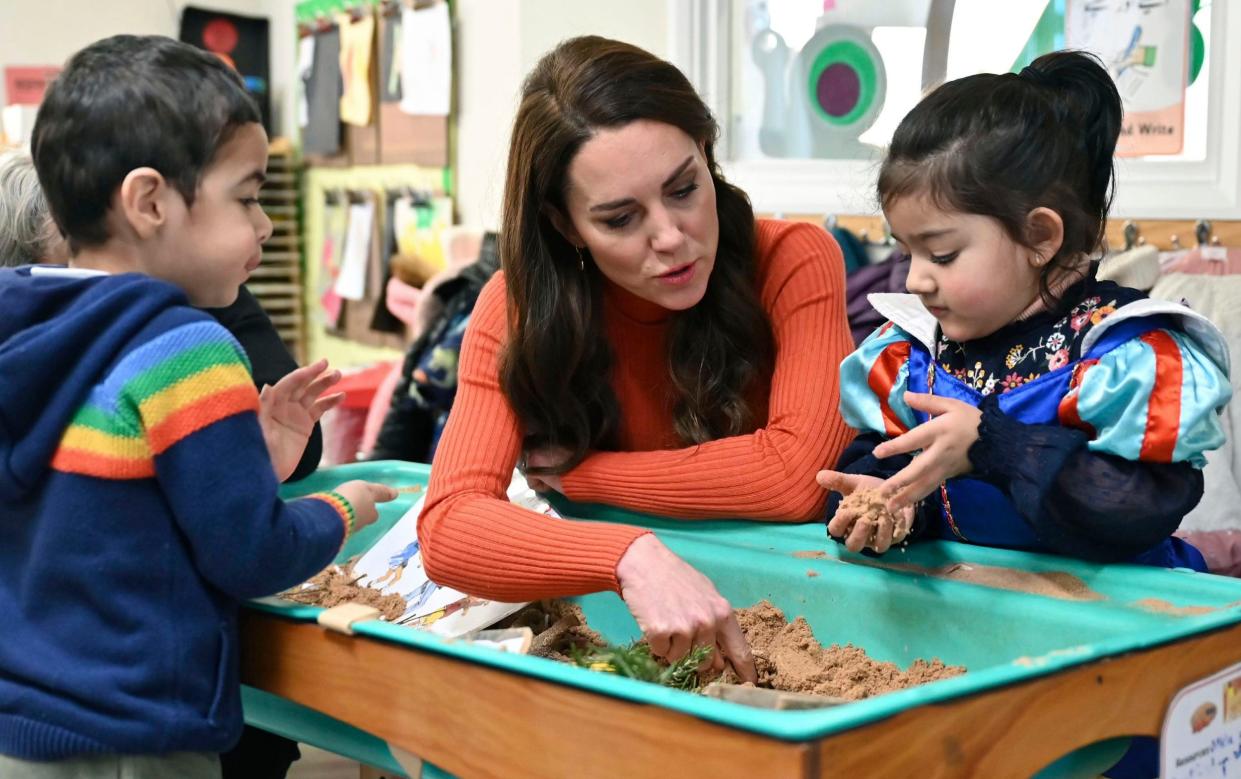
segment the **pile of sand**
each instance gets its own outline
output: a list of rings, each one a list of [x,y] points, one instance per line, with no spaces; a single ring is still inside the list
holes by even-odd
[[[566,601],[553,599],[533,602],[514,614],[493,626],[499,628],[529,627],[534,635],[529,654],[563,662],[572,662],[571,653],[573,649],[584,650],[592,646],[604,647],[606,643],[597,632],[589,628],[581,608],[576,604]]]
[[[790,623],[781,610],[765,600],[749,608],[736,610],[737,618],[752,648],[759,680],[757,686],[792,692],[807,693],[857,700],[960,675],[966,671],[962,666],[945,666],[939,659],[915,661],[906,672],[893,663],[874,661],[863,650],[852,645],[824,647],[815,639],[808,623],[800,616]]]
[[[963,667],[945,665],[937,659],[915,661],[906,672],[892,663],[874,661],[862,649],[851,645],[824,647],[815,639],[808,623],[801,616],[790,623],[782,611],[764,599],[752,607],[734,610],[753,652],[760,687],[856,700],[956,676],[965,672]],[[535,634],[530,654],[571,663],[571,648],[585,649],[591,646],[606,646],[601,636],[587,625],[579,606],[560,600],[534,602],[496,627],[530,627]]]
[[[400,595],[383,593],[380,589],[356,584],[360,577],[353,574],[352,565],[345,567],[331,565],[299,587],[282,593],[279,598],[299,603],[329,608],[348,602],[356,602],[379,609],[382,618],[390,622],[397,621],[404,613],[407,604]]]

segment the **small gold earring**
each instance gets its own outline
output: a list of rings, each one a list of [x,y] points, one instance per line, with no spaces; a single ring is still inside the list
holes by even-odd
[[[584,260],[581,246],[575,246],[579,262],[579,271],[584,272]]]

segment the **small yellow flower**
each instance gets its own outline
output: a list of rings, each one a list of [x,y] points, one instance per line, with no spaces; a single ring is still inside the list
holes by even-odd
[[[1016,365],[1019,360],[1024,347],[1020,344],[1013,347],[1008,353],[1005,360],[1005,364],[1007,368],[1012,369]]]
[[[1101,321],[1116,310],[1115,306],[1109,305],[1098,308],[1091,313],[1091,323],[1095,325],[1099,324]]]
[[[605,661],[598,661],[590,664],[589,666],[589,670],[609,673],[615,673],[616,671],[615,667],[610,663]]]

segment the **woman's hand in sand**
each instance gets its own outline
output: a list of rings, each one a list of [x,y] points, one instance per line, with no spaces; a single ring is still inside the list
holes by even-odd
[[[343,393],[320,397],[341,379],[340,371],[329,369],[327,360],[323,359],[311,365],[294,370],[274,385],[265,385],[260,392],[259,421],[278,481],[283,481],[293,474],[302,456],[314,426],[325,413],[339,404],[345,398]]]
[[[336,487],[334,491],[344,497],[352,506],[355,516],[353,527],[354,532],[375,522],[378,516],[376,504],[392,501],[398,496],[398,491],[386,485],[359,480],[353,480]]]
[[[676,661],[701,644],[716,648],[709,663],[715,670],[722,670],[727,662],[742,681],[757,682],[757,677],[750,649],[728,601],[721,596],[709,579],[672,552],[652,533],[640,537],[631,544],[616,569],[623,598],[646,638],[654,656]]]
[[[847,549],[854,552],[869,548],[878,553],[886,552],[894,543],[899,543],[905,539],[913,523],[913,506],[905,506],[893,514],[885,505],[884,481],[873,476],[825,470],[817,473],[816,480],[823,488],[840,493],[844,497],[826,528],[833,538],[842,539]]]
[[[558,447],[548,447],[528,451],[525,455],[519,467],[526,479],[529,486],[537,492],[544,493],[552,491],[563,494],[563,488],[561,474],[531,474],[527,472],[528,468],[538,468],[558,466],[566,461],[570,454],[569,450]]]
[[[890,511],[910,506],[936,490],[939,485],[948,479],[968,473],[973,469],[967,454],[970,448],[977,440],[981,411],[971,404],[951,398],[907,392],[904,399],[913,408],[931,415],[931,419],[906,433],[883,443],[873,450],[874,456],[881,459],[899,454],[921,451],[909,465],[888,479],[885,487]]]

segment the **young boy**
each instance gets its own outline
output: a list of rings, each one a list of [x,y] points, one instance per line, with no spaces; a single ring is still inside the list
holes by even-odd
[[[214,56],[168,38],[117,36],[91,45],[74,56],[46,96],[34,128],[32,151],[49,206],[74,255],[67,267],[0,269],[0,611],[7,627],[0,643],[0,777],[214,777],[220,772],[215,754],[234,743],[242,726],[237,661],[236,617],[239,601],[279,591],[306,579],[331,561],[351,529],[376,519],[374,503],[396,497],[389,488],[356,481],[287,505],[278,499],[276,477],[256,414],[259,402],[241,346],[216,322],[193,307],[227,306],[255,266],[272,227],[256,200],[266,164],[267,139],[238,76]]]

